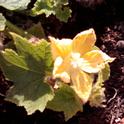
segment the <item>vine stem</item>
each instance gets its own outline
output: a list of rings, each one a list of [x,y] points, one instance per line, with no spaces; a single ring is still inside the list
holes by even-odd
[[[22,37],[26,37],[29,38],[33,35],[30,34],[26,31],[25,31],[22,29],[16,26],[10,22],[11,21],[6,20],[6,24],[10,31],[13,32],[14,32],[22,36]]]

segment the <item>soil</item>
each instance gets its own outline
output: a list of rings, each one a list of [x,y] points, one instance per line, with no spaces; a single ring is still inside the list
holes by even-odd
[[[111,74],[109,80],[104,82],[106,99],[106,107],[102,108],[98,108],[90,107],[87,103],[84,107],[84,112],[78,112],[76,115],[66,122],[65,122],[63,112],[55,112],[51,110],[46,109],[43,113],[37,111],[33,114],[29,116],[27,115],[26,111],[23,107],[19,107],[12,103],[8,102],[4,100],[6,92],[13,83],[6,81],[1,71],[0,74],[0,124],[42,124],[40,123],[46,124],[50,123],[57,124],[124,124],[124,66],[124,16],[123,12],[124,9],[123,0],[83,0],[70,0],[70,6],[72,10],[72,16],[67,23],[63,23],[58,20],[53,16],[48,17],[50,18],[45,18],[45,16],[33,18],[23,15],[25,14],[7,12],[2,8],[0,11],[4,12],[7,18],[15,24],[25,29],[29,27],[31,23],[36,23],[41,20],[43,26],[45,30],[46,35],[52,35],[60,38],[65,37],[72,38],[79,32],[89,28],[94,28],[96,32],[97,36],[97,40],[96,45],[102,50],[112,57],[114,57],[117,59],[112,63],[110,64],[111,70]],[[4,42],[7,42],[7,37],[6,39],[1,32],[0,37],[4,39]]]

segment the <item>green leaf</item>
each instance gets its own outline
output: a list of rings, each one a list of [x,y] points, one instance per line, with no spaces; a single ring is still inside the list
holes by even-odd
[[[40,38],[45,38],[46,40],[46,38],[43,27],[42,26],[40,22],[36,24],[35,24],[30,28],[26,31],[30,34],[31,34],[36,37],[42,39]]]
[[[31,0],[0,0],[0,6],[1,6],[9,10],[22,10],[26,9]]]
[[[104,81],[108,80],[110,76],[110,68],[109,64],[106,64],[104,69],[102,70],[103,80]]]
[[[8,27],[7,30],[9,32],[13,32],[17,34],[23,36],[21,37],[31,38],[32,36],[32,34],[30,34],[26,31],[25,31],[22,29],[18,27],[12,23],[10,21],[6,20],[6,26]]]
[[[6,19],[5,18],[2,14],[1,12],[0,14],[0,31],[3,31],[5,28],[6,23],[5,25],[6,22]]]
[[[55,96],[53,100],[49,102],[48,103],[47,108],[49,108],[56,111],[64,111],[65,119],[67,120],[77,113],[78,111],[82,111],[82,106],[81,102],[77,96],[76,95],[72,88],[69,88],[71,87],[67,85],[63,85],[62,87],[55,92]]]
[[[93,50],[100,50],[97,46],[93,46]]]
[[[12,36],[14,40],[17,51],[18,52],[16,52],[11,49],[5,49],[7,50],[1,52],[0,55],[0,66],[5,75],[7,79],[12,81],[14,82],[14,86],[8,92],[6,100],[8,100],[15,103],[20,106],[24,106],[29,114],[33,113],[36,109],[37,110],[43,111],[45,108],[48,101],[52,100],[53,96],[54,96],[53,92],[51,88],[48,84],[44,82],[45,74],[46,76],[46,71],[49,71],[51,67],[52,62],[50,51],[50,44],[45,41],[46,40],[41,40],[41,41],[35,44],[30,43],[28,40],[14,33],[11,33]]]
[[[37,0],[35,3],[33,8],[32,9],[31,14],[35,16],[36,15],[45,14],[46,16],[47,17],[51,15],[51,14],[56,15],[56,16],[60,21],[67,22],[69,17],[71,17],[71,11],[67,5],[69,4],[68,1],[69,0]]]
[[[35,3],[33,8],[32,9],[32,15],[35,15],[33,16],[37,15],[44,14],[45,12],[46,16],[47,17],[52,14],[56,14],[55,13],[53,9],[54,5],[52,5],[53,0],[50,2],[49,0],[43,1],[45,0],[37,0]],[[53,4],[54,4],[54,3],[53,2]]]
[[[61,8],[62,9],[56,8],[56,17],[60,20],[64,22],[67,22],[68,18],[71,17],[71,9],[70,11],[69,7],[64,7],[63,9]]]
[[[90,98],[89,97],[89,102],[91,106],[100,107],[104,107],[103,103],[105,102],[105,93],[104,95],[105,88],[103,86],[103,82],[104,82],[103,78],[103,74],[101,70],[98,74],[98,76],[97,80],[93,86]]]
[[[38,39],[44,39],[42,38],[46,39],[44,31],[42,26],[41,23],[36,24],[32,24],[34,25],[32,26],[26,31],[20,28],[13,24],[9,21],[7,19],[6,24],[7,28],[8,26],[7,30],[8,28],[8,33],[10,31],[22,36],[23,37],[28,38],[26,39],[30,39],[34,38],[34,40],[36,39],[40,40]]]
[[[110,68],[109,64],[106,64],[104,69],[103,69],[98,73],[98,77],[97,80],[93,86],[91,95],[89,99],[89,102],[91,106],[100,107],[98,106],[103,107],[104,107],[103,103],[106,101],[104,92],[105,90],[106,89],[102,86],[104,85],[103,82],[109,79],[110,75]]]

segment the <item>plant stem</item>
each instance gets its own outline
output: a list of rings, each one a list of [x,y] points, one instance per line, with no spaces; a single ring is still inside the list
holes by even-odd
[[[6,24],[10,31],[13,32],[14,32],[22,36],[23,37],[29,38],[33,35],[30,34],[26,31],[25,31],[22,29],[11,23],[10,21],[6,20]]]

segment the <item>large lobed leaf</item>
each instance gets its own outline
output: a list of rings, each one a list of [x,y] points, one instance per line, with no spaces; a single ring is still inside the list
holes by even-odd
[[[67,120],[69,119],[79,111],[82,111],[82,104],[80,100],[71,87],[67,85],[63,84],[60,88],[61,89],[59,89],[55,92],[55,96],[53,100],[49,102],[48,103],[47,108],[49,108],[56,111],[64,111],[65,119]]]
[[[0,55],[0,66],[5,75],[7,79],[13,81],[14,83],[14,85],[9,91],[6,99],[10,101],[15,103],[20,106],[25,106],[26,109],[28,113],[29,114],[33,113],[36,109],[37,110],[43,111],[45,108],[48,101],[52,99],[54,95],[50,86],[46,83],[44,83],[44,78],[47,70],[48,72],[51,68],[52,61],[50,51],[50,44],[48,43],[44,40],[39,41],[39,42],[34,44],[30,43],[29,42],[28,40],[14,33],[11,33],[12,36],[15,42],[16,50],[17,48],[17,53],[11,49],[5,49],[7,50],[1,52]]]
[[[67,8],[68,2],[68,0],[37,0],[35,3],[33,8],[32,9],[32,15],[36,15],[45,14],[46,16],[47,17],[51,15],[51,14],[56,15],[57,18],[61,21],[67,22],[69,17],[71,16],[71,10],[70,10],[68,6]]]
[[[31,1],[32,0],[0,0],[0,6],[1,6],[7,9],[12,10],[22,10],[26,9],[28,5]]]

